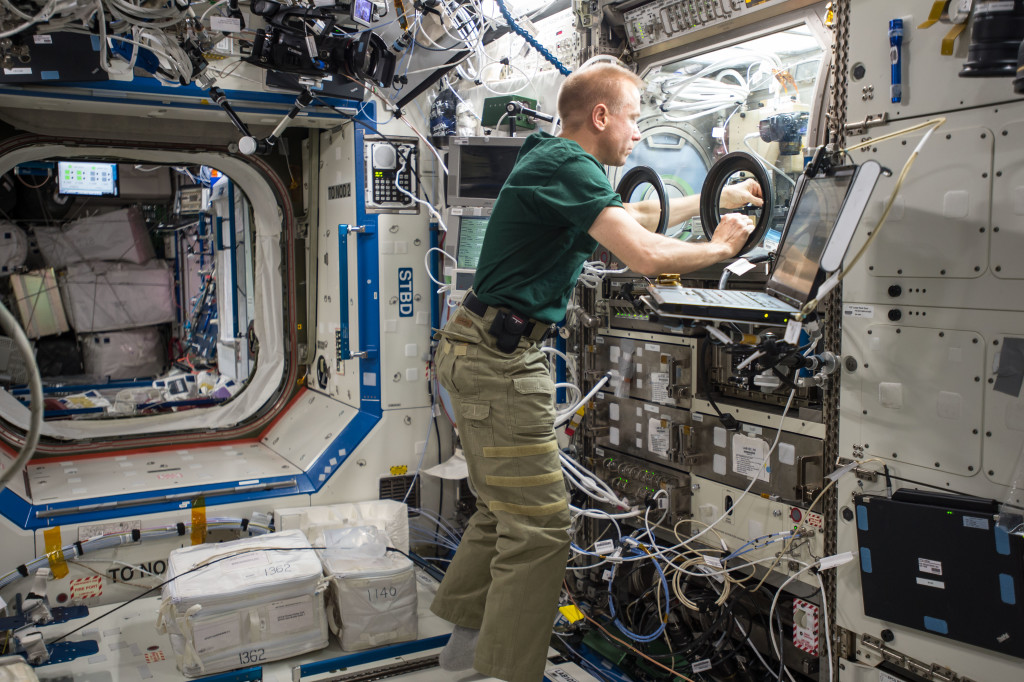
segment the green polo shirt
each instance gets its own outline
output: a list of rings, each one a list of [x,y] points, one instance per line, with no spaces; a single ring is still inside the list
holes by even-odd
[[[574,141],[539,132],[526,139],[514,166],[495,203],[483,243],[473,287],[478,298],[488,305],[506,307],[546,323],[555,323],[564,317],[567,303],[585,261],[598,245],[587,233],[600,212],[608,206],[622,206],[621,200],[611,187],[602,165]]]

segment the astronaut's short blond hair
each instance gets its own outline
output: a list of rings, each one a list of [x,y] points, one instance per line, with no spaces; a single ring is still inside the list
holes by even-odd
[[[603,103],[611,113],[618,114],[629,102],[630,86],[640,90],[644,85],[644,81],[632,72],[618,65],[609,63],[600,63],[572,73],[563,83],[558,93],[557,108],[563,130],[572,131],[577,129],[588,121],[595,107]]]

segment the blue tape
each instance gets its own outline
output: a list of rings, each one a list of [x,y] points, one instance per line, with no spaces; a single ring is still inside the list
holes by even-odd
[[[1015,596],[1015,588],[1013,578],[1010,574],[999,574],[1000,592],[1001,598],[1004,603],[1011,605],[1015,605],[1016,601]]]
[[[1010,542],[1009,535],[1005,528],[997,525],[994,530],[996,549],[999,554],[1004,555],[1010,555]]]
[[[862,547],[859,549],[859,553],[861,564],[861,570],[865,573],[872,573],[872,568],[871,553],[870,548]]]
[[[857,505],[857,519],[858,529],[866,532],[869,530],[868,517],[868,512],[865,505]]]
[[[945,635],[948,634],[948,625],[946,621],[941,619],[925,616],[924,619],[924,625],[927,630]]]
[[[59,71],[51,70],[49,71],[41,71],[40,76],[42,80],[59,80],[60,78]]]
[[[91,38],[92,50],[98,52],[100,49],[100,40],[98,35],[92,35]]]

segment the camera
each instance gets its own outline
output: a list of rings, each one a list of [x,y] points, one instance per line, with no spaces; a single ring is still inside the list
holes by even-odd
[[[287,7],[271,0],[253,0],[252,11],[267,21],[267,27],[257,30],[251,53],[243,60],[262,68],[315,78],[327,75],[343,75],[358,81],[370,81],[381,87],[391,87],[397,60],[380,37],[371,31],[352,33],[336,32],[343,17],[333,8]]]
[[[804,112],[796,113],[781,113],[762,119],[759,123],[759,129],[760,139],[765,142],[779,142],[779,155],[795,155],[800,153],[802,136],[807,130],[808,114]]]

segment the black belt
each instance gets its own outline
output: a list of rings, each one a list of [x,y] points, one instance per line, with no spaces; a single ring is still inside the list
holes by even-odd
[[[462,303],[465,308],[482,318],[487,314],[488,309],[492,308],[500,313],[503,311],[527,323],[520,334],[538,343],[553,336],[556,329],[556,325],[547,325],[512,310],[492,307],[479,300],[471,290],[465,296]]]

